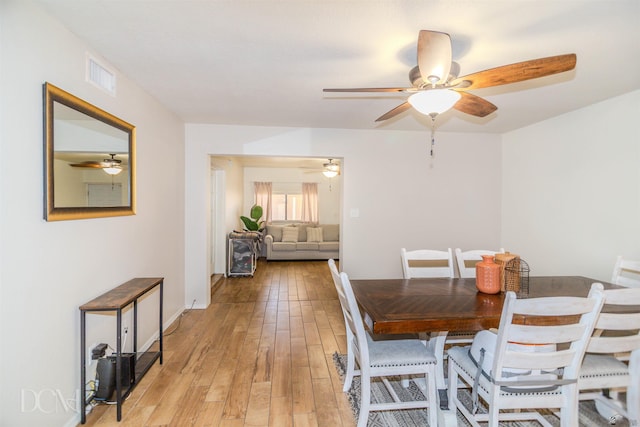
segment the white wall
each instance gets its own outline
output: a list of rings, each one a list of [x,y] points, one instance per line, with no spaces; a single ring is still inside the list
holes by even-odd
[[[0,426],[51,426],[76,425],[80,415],[57,400],[62,395],[72,407],[80,385],[79,305],[134,277],[165,276],[165,301],[164,318],[168,322],[184,309],[184,127],[182,122],[121,74],[117,74],[117,96],[112,97],[84,81],[86,51],[99,56],[28,0],[5,0],[0,2],[0,232]],[[50,222],[43,221],[43,159],[42,84],[47,81],[137,126],[137,216]],[[115,348],[115,323],[112,316],[91,316],[88,342],[106,342]],[[151,296],[140,307],[140,344],[150,339],[158,327]],[[31,392],[42,393],[41,407],[36,409]]]
[[[640,259],[640,128],[637,121],[640,110],[640,90],[503,135],[502,232],[503,244],[529,263],[532,275],[581,275],[609,282],[617,254],[633,259]]]
[[[500,248],[501,170],[500,137],[492,135],[436,133],[436,159],[430,159],[428,154],[429,128],[422,132],[406,132],[374,130],[303,129],[186,124],[186,179],[189,184],[186,194],[186,215],[190,219],[186,237],[186,293],[205,301],[208,280],[207,263],[201,260],[206,243],[202,238],[206,233],[206,221],[202,220],[206,210],[208,162],[208,155],[250,155],[324,157],[334,156],[343,158],[342,188],[342,216],[341,267],[354,278],[380,278],[401,277],[400,248],[446,248],[459,246],[463,248]],[[359,216],[351,216],[357,209]]]

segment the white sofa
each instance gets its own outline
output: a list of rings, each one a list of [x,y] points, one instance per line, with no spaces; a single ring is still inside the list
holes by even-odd
[[[267,260],[318,260],[339,259],[339,224],[319,224],[297,223],[299,224],[277,225],[267,225],[264,240],[265,252]],[[308,228],[321,229],[321,232],[316,230],[308,232]]]

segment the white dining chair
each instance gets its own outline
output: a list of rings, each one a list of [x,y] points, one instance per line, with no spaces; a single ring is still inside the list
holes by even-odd
[[[435,373],[436,359],[433,351],[429,349],[418,339],[387,340],[374,341],[365,330],[364,324],[347,274],[343,272],[340,275],[341,291],[338,292],[351,342],[348,346],[353,355],[354,363],[354,369],[347,373],[343,389],[349,390],[353,378],[358,372],[355,368],[356,363],[359,368],[361,383],[360,406],[357,427],[366,427],[370,411],[398,410],[424,408],[428,410],[429,426],[437,426]],[[418,376],[425,381],[425,400],[401,401],[386,377],[391,376]],[[376,377],[380,377],[394,402],[375,403],[371,402],[371,383]]]
[[[640,288],[640,261],[624,259],[623,256],[618,256],[614,268],[612,276],[612,283],[628,287],[636,287]]]
[[[498,427],[499,421],[528,420],[532,419],[547,427],[552,425],[537,411],[528,411],[537,408],[560,408],[560,422],[562,427],[574,427],[578,425],[578,392],[577,383],[581,362],[603,302],[603,284],[594,283],[588,297],[542,297],[518,300],[514,292],[507,292],[495,341],[479,352],[492,361],[487,369],[482,357],[472,358],[470,347],[452,347],[448,352],[449,408],[460,412],[472,426],[479,426],[481,421],[490,427]],[[477,397],[486,403],[486,411],[475,411],[476,405],[471,408],[461,402],[458,395],[459,379],[472,388],[472,398]],[[532,322],[522,323],[521,316],[545,317],[544,321],[539,324]]]
[[[446,251],[423,249],[407,251],[405,248],[401,248],[401,259],[403,271],[403,277],[407,279],[416,278],[437,278],[439,277],[450,278],[454,277],[453,257],[451,247]]]
[[[347,365],[345,375],[345,380],[343,384],[343,392],[349,391],[354,376],[360,376],[360,370],[355,368],[355,364],[353,348],[354,342],[354,336],[352,330],[349,326],[348,313],[345,309],[346,305],[342,302],[347,300],[343,288],[341,277],[334,260],[330,259],[328,262],[329,267],[332,277],[339,299],[345,323],[346,340],[347,350]]]
[[[351,330],[347,325],[347,316],[341,302],[341,306],[345,322],[347,351],[347,364],[346,368],[345,381],[343,385],[343,391],[346,392],[350,389],[353,376],[360,375],[360,371],[354,366],[353,337]],[[365,328],[365,332],[375,341],[389,340],[416,339],[420,338],[418,334],[374,334]],[[329,258],[328,263],[333,282],[340,300],[344,298],[344,293],[340,276],[335,260]],[[402,383],[405,388],[409,387],[409,377],[402,378]]]
[[[456,262],[458,269],[459,277],[464,278],[476,278],[476,270],[475,265],[482,260],[482,255],[490,255],[495,256],[496,253],[504,253],[504,249],[501,247],[499,251],[485,250],[472,250],[464,251],[460,248],[456,248],[454,251]]]
[[[417,278],[454,278],[454,263],[452,250],[449,248],[445,251],[428,249],[408,250],[401,248],[401,259],[403,271],[403,277],[406,279]],[[445,348],[446,345],[450,345],[470,343],[475,333],[462,331],[457,332],[441,331],[426,331],[420,334],[426,343],[433,349],[437,359],[437,369],[439,382],[438,387],[440,389],[446,387],[442,380],[444,377],[444,361],[446,357]]]
[[[604,307],[597,320],[594,334],[589,341],[578,379],[579,400],[592,400],[607,407],[609,416],[622,415],[629,420],[630,425],[640,422],[640,288],[604,290]],[[626,409],[617,401],[606,395],[611,391],[616,392],[626,391]],[[622,353],[631,353],[626,364],[618,355]],[[630,306],[635,306],[635,311],[623,310]]]

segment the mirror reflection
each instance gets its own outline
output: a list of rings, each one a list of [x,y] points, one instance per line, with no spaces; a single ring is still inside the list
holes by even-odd
[[[127,123],[55,87],[47,83],[45,87],[45,129],[47,193],[47,208],[45,214],[47,220],[75,219],[134,214],[135,199],[134,182],[134,127]]]

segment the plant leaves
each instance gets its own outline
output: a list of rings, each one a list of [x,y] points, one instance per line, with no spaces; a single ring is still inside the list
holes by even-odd
[[[251,218],[256,222],[262,217],[263,213],[263,208],[256,204],[251,208],[250,214]]]
[[[249,218],[245,216],[240,216],[240,218],[243,223],[245,227],[248,231],[258,231],[259,227],[258,223]]]

